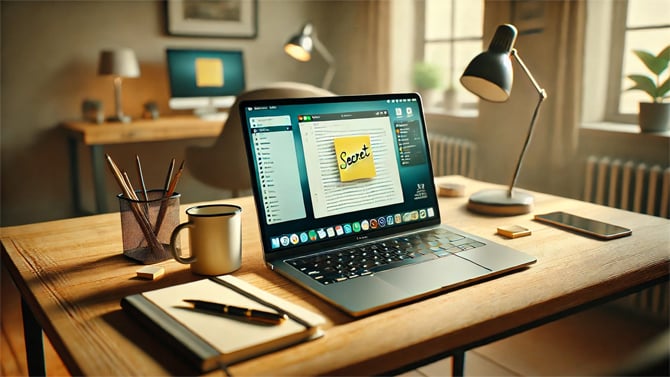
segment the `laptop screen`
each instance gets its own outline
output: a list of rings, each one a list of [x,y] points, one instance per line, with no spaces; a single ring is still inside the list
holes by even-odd
[[[312,251],[344,242],[366,239],[440,223],[440,217],[436,197],[420,98],[416,93],[378,95],[243,101],[239,106],[250,166],[253,186],[265,254],[297,249]]]

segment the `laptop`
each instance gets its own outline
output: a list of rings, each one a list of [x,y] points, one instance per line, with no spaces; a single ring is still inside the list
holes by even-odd
[[[448,226],[449,214],[441,214],[436,193],[420,95],[415,93],[258,100],[242,101],[239,106],[260,230],[264,259],[268,267],[355,317],[361,316],[528,266],[537,260],[532,256]]]

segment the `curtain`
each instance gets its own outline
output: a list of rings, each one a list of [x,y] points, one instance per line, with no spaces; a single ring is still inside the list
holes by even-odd
[[[586,10],[585,0],[563,0],[547,2],[549,14],[556,14],[549,25],[549,32],[556,36],[555,46],[557,59],[556,73],[553,79],[552,108],[552,114],[549,146],[552,165],[562,168],[571,161],[565,157],[574,155],[577,147],[578,130],[580,126],[582,97],[585,26]]]
[[[358,4],[361,8],[357,15],[357,22],[348,23],[355,31],[351,38],[356,40],[353,51],[352,64],[353,68],[348,73],[354,78],[350,82],[351,87],[348,91],[355,93],[381,93],[390,91],[390,66],[389,62],[390,50],[390,2],[386,0],[364,0]]]

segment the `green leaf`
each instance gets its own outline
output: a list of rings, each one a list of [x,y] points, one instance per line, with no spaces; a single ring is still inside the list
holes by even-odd
[[[651,96],[651,97],[655,97],[656,91],[656,86],[652,79],[646,76],[642,75],[628,75],[628,78],[635,82],[634,86],[627,89],[628,90],[641,90],[645,92]]]
[[[663,49],[657,56],[657,57],[665,60],[665,61],[670,63],[670,45],[669,45]]]
[[[658,76],[668,67],[668,60],[661,57],[657,57],[651,53],[647,51],[641,50],[633,50],[634,54],[640,59],[651,72]]]
[[[658,88],[656,92],[656,97],[659,98],[664,98],[668,97],[667,95],[670,90],[670,77],[664,81]]]

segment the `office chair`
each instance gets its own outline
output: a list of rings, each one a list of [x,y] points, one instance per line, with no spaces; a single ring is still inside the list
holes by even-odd
[[[330,96],[335,95],[327,90],[303,83],[281,82],[271,84],[260,88],[249,90],[239,95],[230,110],[229,114],[222,131],[214,144],[209,147],[193,146],[186,149],[185,156],[187,168],[190,174],[198,180],[210,186],[231,191],[233,196],[239,196],[240,192],[251,188],[249,169],[246,154],[238,105],[242,100],[282,98],[292,98]]]

